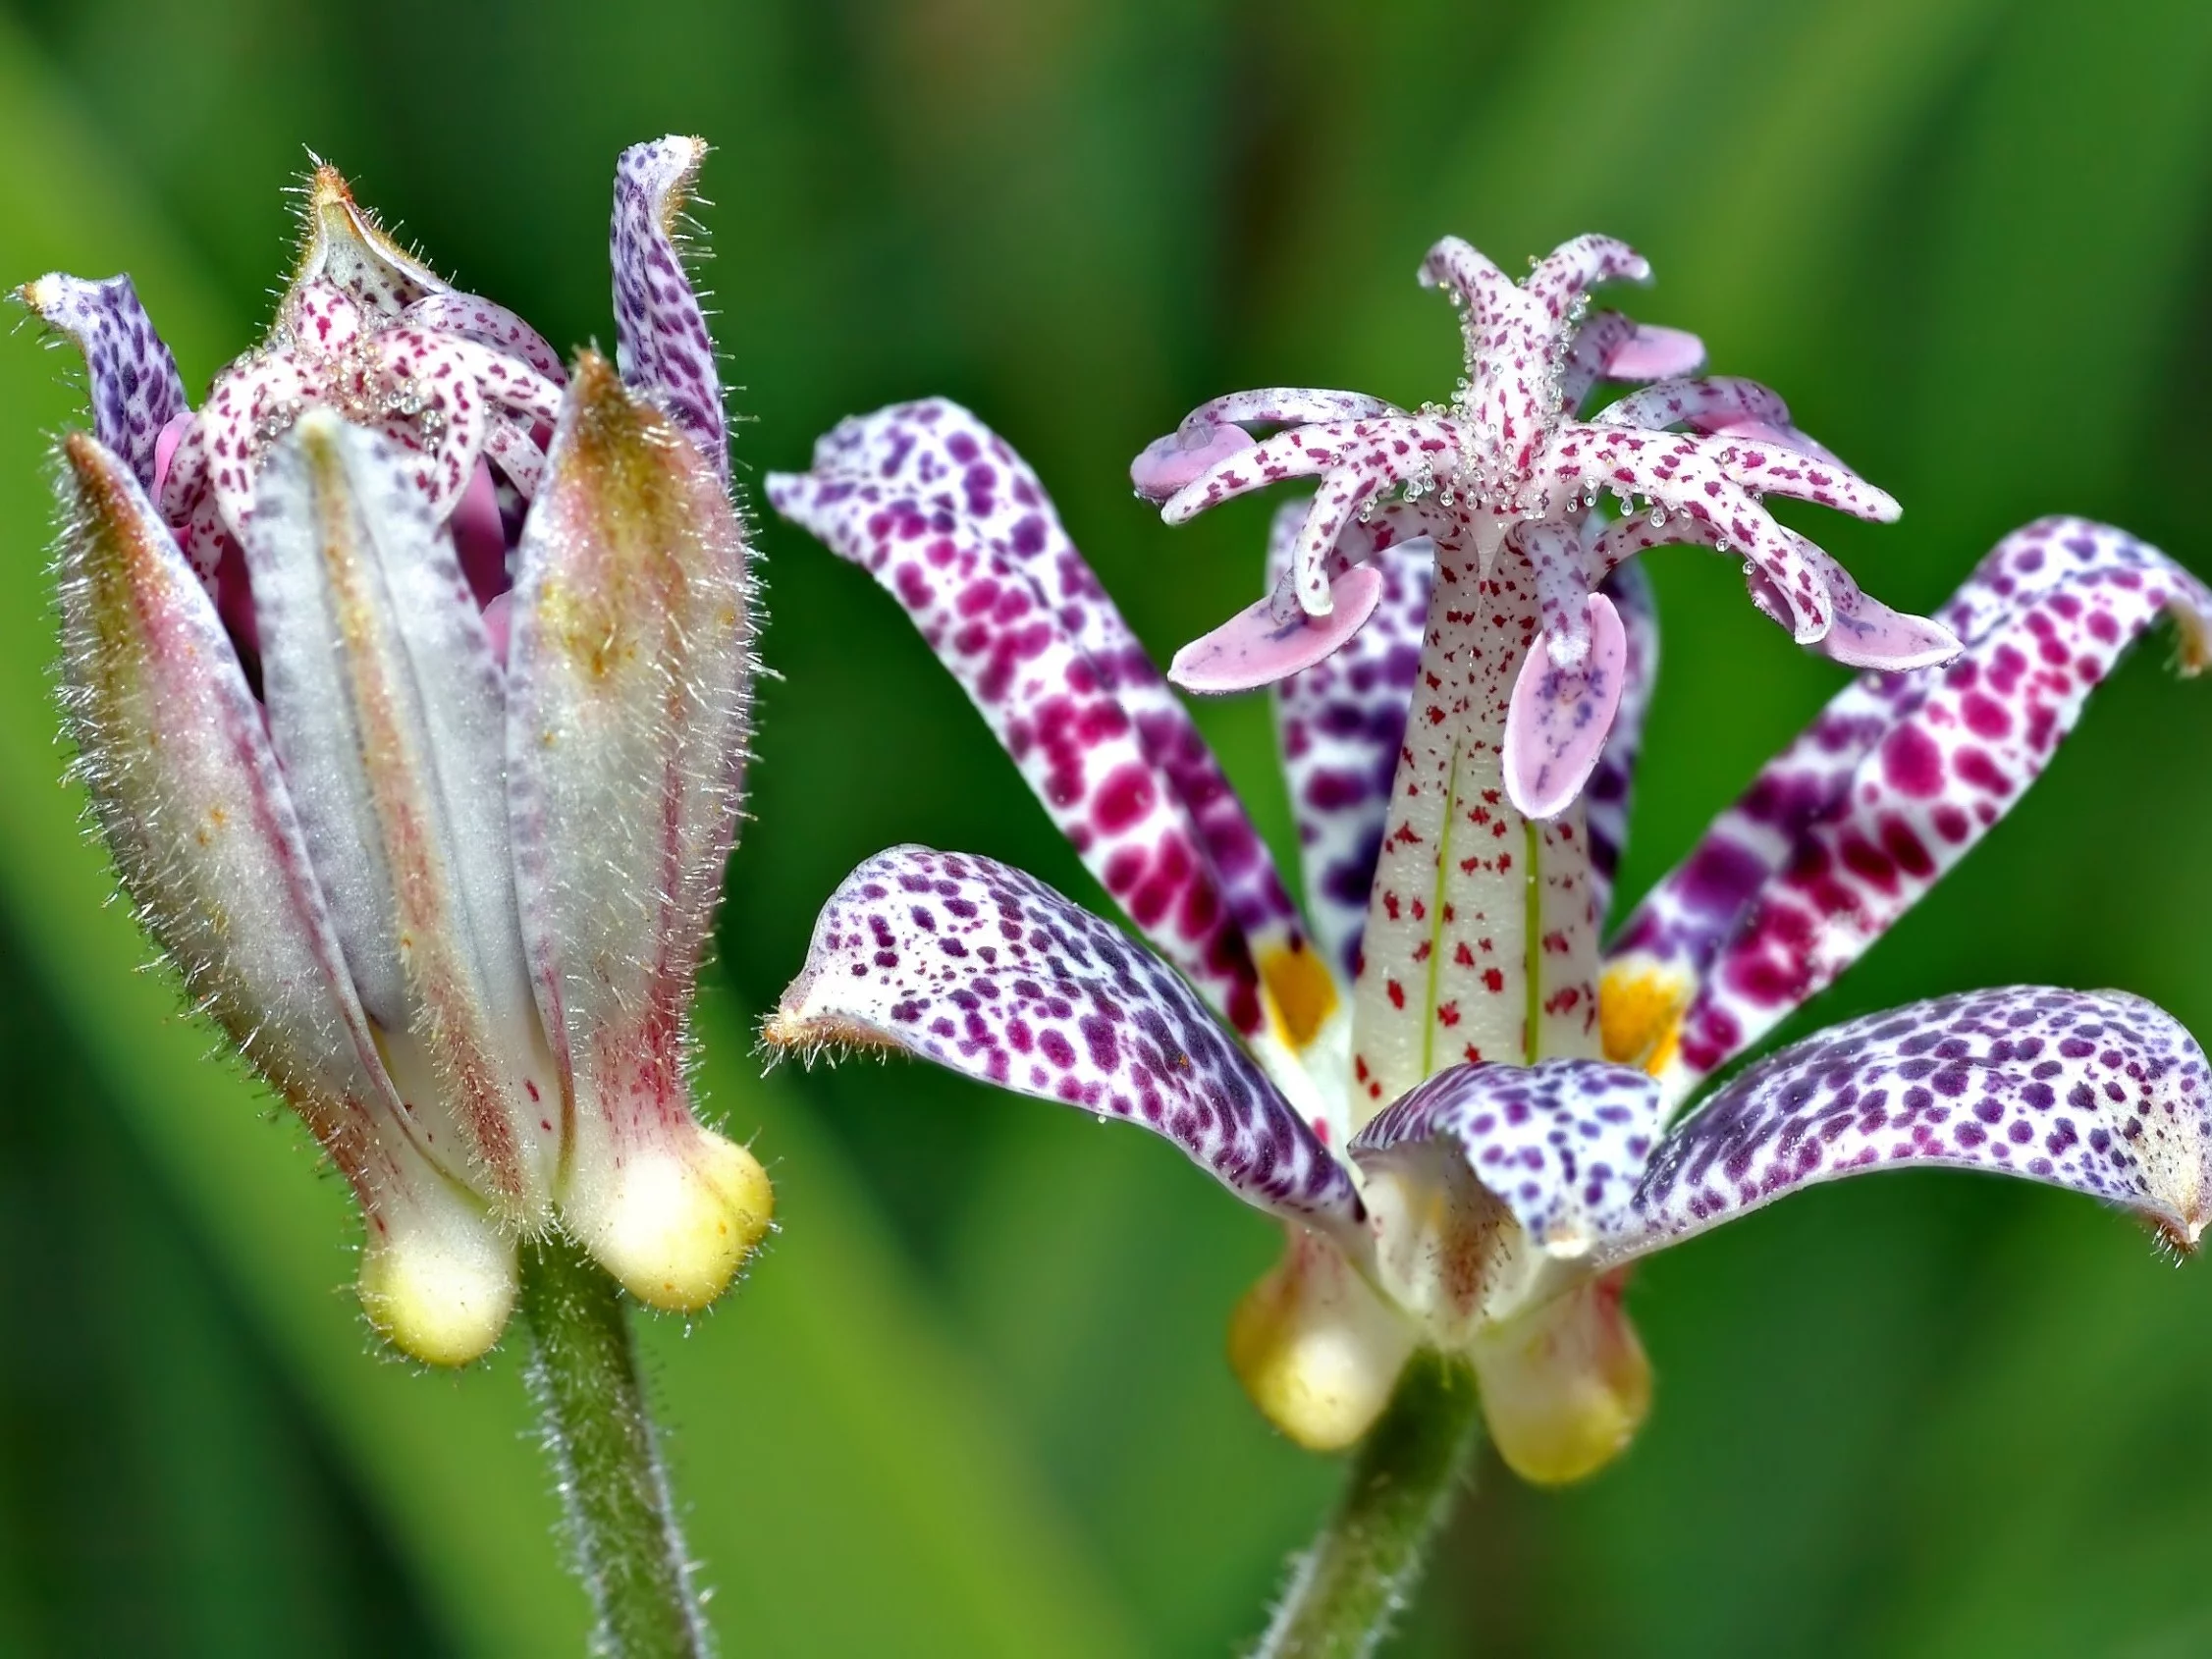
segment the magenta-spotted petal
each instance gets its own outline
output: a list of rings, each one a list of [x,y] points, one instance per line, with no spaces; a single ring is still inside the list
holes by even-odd
[[[1611,601],[1602,592],[1587,595],[1587,642],[1580,657],[1563,667],[1542,639],[1528,653],[1515,682],[1504,730],[1504,773],[1508,795],[1517,811],[1532,819],[1553,818],[1575,800],[1597,763],[1625,687],[1628,647],[1624,626]]]
[[[1622,627],[1626,646],[1622,691],[1611,728],[1583,792],[1593,906],[1600,923],[1608,910],[1622,853],[1626,845],[1633,789],[1645,724],[1659,666],[1660,640],[1655,601],[1647,577],[1640,565],[1626,564],[1612,571],[1602,590],[1611,601]]]
[[[1584,1256],[1631,1224],[1633,1201],[1659,1135],[1659,1099],[1656,1082],[1641,1070],[1591,1059],[1547,1059],[1531,1065],[1453,1065],[1416,1088],[1365,1126],[1348,1148],[1354,1160],[1370,1170],[1422,1154],[1430,1143],[1445,1143],[1539,1247],[1557,1256]]]
[[[1992,551],[1941,615],[1967,645],[1949,669],[1861,676],[1765,770],[1676,871],[1656,886],[1622,933],[1609,973],[1669,976],[1694,993],[1667,1077],[1678,1097],[1831,982],[1986,833],[2038,776],[2096,686],[2132,642],[2168,613],[2181,622],[2185,669],[2202,666],[2212,615],[2212,592],[2159,552],[2113,528],[2072,519],[2046,519],[2014,534]]]
[[[1032,787],[1108,891],[1160,950],[1207,991],[1240,1032],[1256,1032],[1265,1021],[1252,960],[1293,959],[1303,952],[1303,931],[1263,841],[1195,724],[1069,540],[1036,475],[1010,447],[963,407],[936,399],[846,420],[817,444],[812,472],[770,475],[766,493],[778,510],[873,574],[902,605],[1020,766]]]
[[[994,1086],[1141,1125],[1169,1140],[1245,1201],[1286,1217],[1349,1228],[1363,1215],[1351,1179],[1254,1062],[1170,968],[1114,928],[1022,872],[986,859],[908,846],[887,850],[856,869],[832,896],[817,922],[805,966],[765,1027],[772,1046],[803,1053],[838,1045],[905,1050]]]
[[[624,384],[657,398],[728,486],[729,461],[726,418],[714,347],[701,305],[683,266],[679,245],[679,223],[709,146],[697,137],[672,136],[626,148],[618,161],[611,237],[619,365]]]
[[[1274,687],[1279,747],[1299,837],[1308,916],[1321,948],[1348,982],[1357,975],[1359,948],[1419,664],[1434,570],[1434,548],[1415,509],[1393,506],[1348,534],[1338,556],[1348,561],[1355,550],[1383,579],[1382,594],[1367,624],[1336,653]],[[1270,538],[1268,575],[1272,586],[1285,572],[1308,504],[1292,500],[1277,509]]]
[[[1171,497],[1218,461],[1255,447],[1256,440],[1235,424],[1188,423],[1147,446],[1131,463],[1131,482],[1139,497],[1159,505]]]
[[[156,489],[156,446],[165,428],[189,410],[186,391],[169,348],[155,330],[127,275],[91,282],[57,273],[24,286],[20,296],[46,325],[75,342],[85,362],[95,436],[105,447],[124,458],[142,489]]]
[[[420,328],[450,333],[517,357],[556,386],[565,384],[567,375],[558,353],[531,325],[509,308],[477,295],[440,292],[410,303],[402,313],[405,320]]]
[[[1383,595],[1383,574],[1368,564],[1354,564],[1329,581],[1331,605],[1325,615],[1309,616],[1294,603],[1269,595],[1178,651],[1167,671],[1171,682],[1200,695],[1244,692],[1272,684],[1310,668],[1336,652],[1366,623]]]
[[[2026,987],[1956,994],[1853,1021],[1771,1056],[1727,1085],[1661,1143],[1636,1199],[1636,1224],[1604,1253],[1610,1262],[1639,1256],[1746,1212],[1802,1186],[1874,1169],[1933,1165],[2011,1174],[2074,1190],[2133,1211],[2185,1248],[2193,1247],[2212,1212],[2212,1091],[2203,1050],[2176,1020],[2145,1000],[2125,994]]]

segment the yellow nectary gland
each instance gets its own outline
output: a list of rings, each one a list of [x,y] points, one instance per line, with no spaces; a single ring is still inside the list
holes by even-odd
[[[1293,1229],[1285,1257],[1239,1304],[1230,1321],[1227,1350],[1231,1365],[1255,1404],[1275,1427],[1303,1448],[1323,1452],[1340,1450],[1359,1440],[1378,1418],[1413,1348],[1415,1334],[1409,1322],[1376,1296],[1329,1239],[1304,1229]]]
[[[504,1330],[517,1292],[514,1243],[483,1224],[384,1232],[373,1222],[359,1271],[358,1290],[364,1311],[377,1331],[409,1357],[429,1365],[453,1367],[470,1363],[489,1351]]]
[[[1467,1350],[1478,1373],[1488,1431],[1504,1462],[1520,1476],[1536,1484],[1562,1485],[1594,1474],[1626,1449],[1649,1410],[1651,1370],[1639,1337],[1620,1307],[1618,1277],[1580,1286],[1548,1304],[1476,1338]]]
[[[773,1224],[773,1189],[764,1168],[747,1149],[697,1125],[681,1125],[647,1147],[627,1150],[618,1166],[581,1178],[561,1203],[565,1220],[593,1257],[634,1296],[651,1307],[683,1313],[703,1310],[721,1295]]]

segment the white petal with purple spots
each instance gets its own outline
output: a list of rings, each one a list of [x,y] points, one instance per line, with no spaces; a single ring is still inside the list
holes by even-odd
[[[1479,1182],[1502,1202],[1532,1241],[1557,1257],[1581,1257],[1630,1224],[1631,1203],[1658,1136],[1658,1091],[1652,1079],[1643,1071],[1588,1059],[1554,1059],[1528,1065],[1455,1065],[1418,1087],[1367,1125],[1350,1145],[1351,1156],[1364,1167],[1376,1167],[1427,1141],[1447,1141],[1455,1147]]]
[[[2204,1052],[2179,1023],[2148,1002],[2127,994],[2026,987],[1966,992],[1853,1021],[1760,1061],[1725,1087],[1662,1142],[1636,1197],[1637,1223],[1604,1253],[1609,1263],[1638,1257],[1748,1211],[1804,1185],[1887,1166],[1937,1165],[2012,1174],[2077,1191],[2138,1212],[2185,1248],[2195,1245],[2212,1204],[2212,1103]]]
[[[833,895],[817,922],[805,966],[770,1019],[765,1035],[775,1047],[805,1052],[838,1044],[903,1049],[998,1087],[1139,1124],[1169,1140],[1245,1201],[1289,1218],[1351,1227],[1363,1214],[1351,1179],[1251,1059],[1170,968],[1113,927],[1028,875],[987,859],[909,846],[887,850],[856,869]]]

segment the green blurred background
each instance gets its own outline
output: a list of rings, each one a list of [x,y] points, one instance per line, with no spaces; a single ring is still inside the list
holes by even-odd
[[[1507,264],[1589,228],[1632,239],[1660,273],[1638,314],[1703,334],[1716,365],[1783,388],[1806,425],[1907,504],[1899,527],[1803,521],[1891,602],[1932,608],[2005,528],[2051,509],[2113,517],[2212,571],[2201,507],[2212,359],[2212,7],[1988,0],[1344,5],[1338,0],[945,0],[561,9],[404,0],[330,12],[285,0],[4,0],[0,13],[0,279],[130,269],[196,389],[263,325],[291,234],[284,192],[313,146],[448,270],[571,344],[610,334],[604,238],[611,160],[624,142],[677,129],[713,138],[703,211],[746,472],[803,465],[813,436],[843,413],[933,391],[966,401],[1030,455],[1136,628],[1162,653],[1251,595],[1267,502],[1170,533],[1127,495],[1125,459],[1204,396],[1252,384],[1347,385],[1414,401],[1449,388],[1457,358],[1449,312],[1411,276],[1432,239],[1456,231]],[[963,701],[869,579],[777,523],[764,524],[775,669],[705,1022],[712,1108],[772,1161],[786,1229],[720,1311],[648,1332],[695,1548],[731,1653],[1224,1654],[1334,1491],[1337,1470],[1273,1439],[1220,1359],[1224,1312],[1274,1250],[1272,1231],[1154,1142],[897,1065],[758,1077],[748,1029],[799,961],[815,906],[853,862],[897,839],[993,853],[1098,900]],[[77,414],[68,374],[24,329],[0,356],[0,1653],[553,1654],[578,1650],[582,1600],[560,1573],[513,1352],[460,1377],[419,1375],[374,1351],[347,1290],[353,1237],[343,1195],[172,1002],[77,830],[47,696],[46,447]],[[1538,1495],[1485,1466],[1437,1561],[1407,1653],[2185,1655],[2212,1651],[2212,1271],[2170,1269],[2132,1227],[2075,1199],[1961,1177],[1896,1175],[1818,1192],[1664,1258],[1633,1293],[1660,1379],[1651,1425],[1624,1463],[1582,1489]],[[2212,1033],[2211,692],[2173,683],[2162,637],[2120,672],[2029,802],[1814,1012],[1830,1018],[1951,988],[2016,979],[2128,987]],[[1843,677],[1753,615],[1725,562],[1679,550],[1653,558],[1668,637],[1625,884],[1638,891]],[[1279,850],[1289,842],[1263,700],[1201,711]]]

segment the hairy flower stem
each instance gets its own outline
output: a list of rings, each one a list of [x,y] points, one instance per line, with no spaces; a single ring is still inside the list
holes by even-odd
[[[1462,1363],[1426,1351],[1409,1362],[1388,1408],[1357,1452],[1344,1496],[1314,1545],[1302,1558],[1253,1659],[1352,1659],[1375,1652],[1419,1579],[1430,1542],[1447,1514],[1480,1438],[1481,1414],[1475,1378]]]
[[[519,1302],[531,1334],[530,1383],[563,1501],[575,1569],[592,1600],[596,1622],[592,1651],[620,1659],[696,1658],[712,1652],[711,1637],[692,1585],[619,1285],[572,1242],[558,1232],[522,1248]]]

